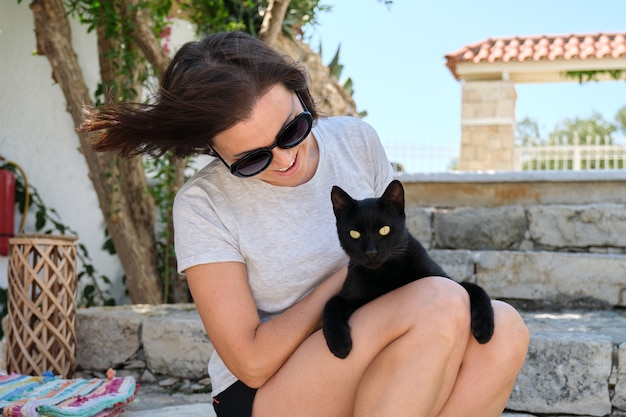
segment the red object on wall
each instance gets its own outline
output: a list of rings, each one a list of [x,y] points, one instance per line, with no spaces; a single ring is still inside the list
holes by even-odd
[[[15,177],[12,172],[4,169],[0,169],[0,255],[4,256],[8,256],[8,239],[14,236],[14,224],[15,202]]]

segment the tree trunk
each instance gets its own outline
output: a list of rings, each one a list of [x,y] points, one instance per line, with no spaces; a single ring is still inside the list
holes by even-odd
[[[168,255],[171,266],[167,268],[170,272],[171,294],[171,301],[175,303],[188,303],[193,301],[185,275],[178,274],[175,252]],[[170,159],[170,163],[174,168],[175,181],[173,187],[170,191],[174,194],[181,188],[185,180],[184,175],[186,164],[186,160],[172,156]],[[174,248],[174,236],[173,217],[171,214],[167,226],[169,239],[166,243],[169,248]]]
[[[282,25],[289,6],[290,0],[268,0],[268,4],[259,33],[259,38],[269,45],[273,47],[282,33]]]
[[[145,191],[140,195],[136,194],[139,189],[137,176],[139,160],[125,163],[109,154],[99,154],[93,151],[89,145],[90,135],[85,133],[78,133],[81,149],[86,159],[104,218],[110,234],[127,277],[127,283],[132,302],[154,304],[162,302],[153,243],[148,237],[153,231],[150,219],[154,212],[145,203],[147,197]],[[33,0],[30,5],[34,16],[38,54],[47,56],[52,68],[52,77],[60,86],[67,102],[67,109],[77,127],[82,123],[82,106],[92,104],[77,58],[72,46],[70,26],[62,0]],[[134,189],[133,195],[127,194]],[[122,178],[130,179],[126,183]]]
[[[158,75],[164,73],[170,60],[163,50],[158,39],[155,37],[150,24],[151,19],[144,9],[137,6],[138,0],[129,0],[133,10],[137,11],[132,17],[134,24],[131,32],[133,39],[145,57]],[[125,6],[124,1],[122,6],[129,10],[130,8]]]
[[[134,24],[131,34],[138,47],[157,74],[162,74],[166,70],[169,60],[162,47],[159,40],[154,34],[150,22],[150,17],[142,7],[136,7],[137,0],[128,0],[136,12],[132,17]],[[161,255],[165,258],[163,262],[165,269],[164,273],[166,277],[164,284],[170,287],[163,292],[170,293],[170,297],[164,297],[164,301],[171,301],[175,303],[188,303],[192,301],[190,293],[185,276],[177,273],[177,264],[174,252],[168,250],[174,246],[174,239],[173,216],[169,215],[166,225],[168,240],[163,242],[166,246],[166,253]],[[187,160],[170,156],[169,160],[174,172],[174,180],[171,187],[168,191],[174,194],[181,188],[184,182],[184,172]],[[170,214],[172,208],[168,207]]]

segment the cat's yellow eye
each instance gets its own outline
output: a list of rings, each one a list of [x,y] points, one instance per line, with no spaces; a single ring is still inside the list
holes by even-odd
[[[358,231],[354,230],[350,230],[349,235],[354,239],[358,239],[362,236],[361,235]]]
[[[379,229],[379,233],[381,236],[385,236],[389,234],[391,230],[389,226],[384,226]]]

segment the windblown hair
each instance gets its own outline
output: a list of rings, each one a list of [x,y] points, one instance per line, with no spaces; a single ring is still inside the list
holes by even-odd
[[[99,135],[92,145],[96,151],[116,151],[122,156],[129,157],[144,154],[159,156],[169,151],[181,157],[199,153],[210,153],[214,138],[219,133],[250,117],[256,100],[278,84],[282,84],[288,89],[299,93],[315,120],[318,115],[308,88],[308,77],[305,70],[288,57],[279,53],[253,36],[240,32],[225,32],[207,35],[203,40],[185,43],[176,54],[162,77],[152,103],[127,103],[99,109],[86,109],[86,119],[80,127],[81,131],[98,131]]]

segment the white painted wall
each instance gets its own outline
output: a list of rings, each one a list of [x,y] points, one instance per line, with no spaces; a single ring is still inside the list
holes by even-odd
[[[2,0],[0,5],[0,154],[7,160],[15,162],[23,168],[31,184],[36,187],[46,206],[56,209],[63,222],[79,233],[79,241],[87,247],[97,271],[113,280],[112,292],[118,303],[128,302],[121,279],[123,273],[117,257],[109,255],[100,249],[104,241],[104,222],[83,155],[79,151],[79,145],[71,117],[66,111],[66,103],[60,87],[52,80],[50,65],[46,57],[33,55],[36,45],[33,16],[26,0],[18,5],[16,0]],[[85,28],[73,20],[72,25],[74,47],[77,52],[83,75],[92,95],[98,82],[99,74],[96,40],[95,33],[87,34]],[[171,44],[173,49],[192,36],[194,30],[187,24],[175,21]],[[8,257],[0,256],[0,287],[6,288]],[[26,227],[26,233],[34,233],[34,213],[30,214]],[[16,231],[19,226],[20,214],[16,213]]]

